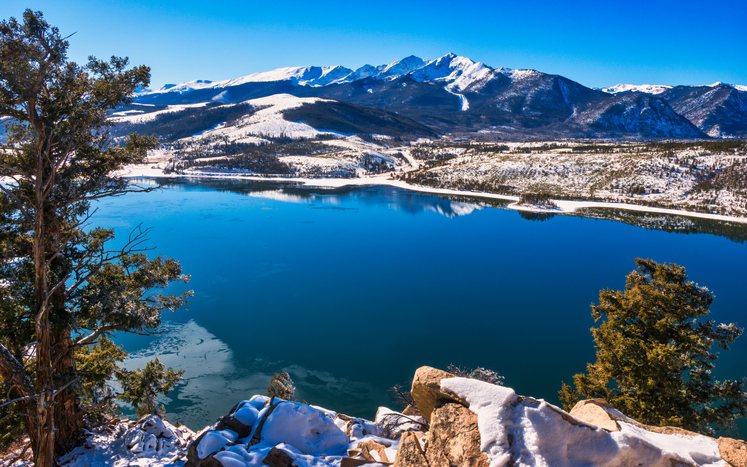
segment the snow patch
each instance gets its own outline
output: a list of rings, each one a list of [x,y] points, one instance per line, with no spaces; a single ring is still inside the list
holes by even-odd
[[[305,454],[343,454],[348,447],[348,438],[323,411],[300,403],[292,402],[281,402],[267,419],[262,430],[262,441],[272,446],[281,442],[291,445]]]

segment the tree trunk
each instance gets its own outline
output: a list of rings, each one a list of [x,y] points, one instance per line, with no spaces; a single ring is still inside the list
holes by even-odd
[[[44,190],[48,168],[45,163],[45,158],[41,148],[37,148],[36,176],[33,235],[34,233],[33,258],[35,269],[35,303],[36,357],[36,389],[37,444],[33,445],[35,463],[36,467],[52,467],[54,463],[54,436],[53,397],[54,386],[52,365],[51,344],[51,331],[48,300],[47,255],[47,245],[45,217],[47,201]]]
[[[60,457],[68,452],[77,445],[81,437],[84,420],[78,395],[73,384],[55,396],[54,417],[56,430],[55,437],[55,454]],[[55,370],[56,388],[60,388],[76,377],[76,365],[74,353],[71,349],[72,342],[68,331],[55,334],[53,357],[55,359],[59,358]]]
[[[32,397],[35,393],[33,385],[26,375],[22,364],[0,343],[0,376],[9,386],[9,395],[11,399],[28,397]],[[21,400],[17,403],[21,413],[30,415],[32,416],[22,416],[24,425],[30,438],[31,446],[36,446],[38,442],[38,426],[36,418],[33,416],[36,412],[36,404],[33,398]]]

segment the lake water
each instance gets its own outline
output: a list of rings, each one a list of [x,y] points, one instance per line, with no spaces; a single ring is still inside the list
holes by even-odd
[[[717,321],[747,324],[744,279],[747,275],[747,245],[719,235],[673,233],[604,220],[560,215],[534,222],[514,211],[480,205],[469,199],[448,199],[389,188],[371,188],[326,190],[226,180],[163,180],[164,189],[145,194],[132,194],[99,202],[94,224],[115,228],[121,239],[138,224],[151,228],[152,253],[179,259],[195,293],[187,309],[165,317],[170,333],[153,337],[121,336],[117,339],[132,353],[128,366],[141,366],[155,355],[172,367],[185,369],[184,381],[164,400],[170,418],[197,429],[216,420],[239,401],[266,390],[273,372],[288,371],[296,384],[298,399],[351,415],[372,418],[378,405],[392,405],[386,389],[398,383],[405,385],[420,365],[445,368],[451,363],[465,368],[486,367],[499,372],[517,393],[556,402],[561,381],[570,382],[594,357],[589,304],[597,301],[600,288],[622,289],[625,277],[635,266],[633,258],[642,257],[685,265],[690,278],[716,293],[711,316]],[[747,377],[747,337],[743,336],[719,360],[715,374],[719,378]],[[744,238],[744,227],[727,226],[732,238]],[[683,218],[669,218],[670,224],[679,225]]]

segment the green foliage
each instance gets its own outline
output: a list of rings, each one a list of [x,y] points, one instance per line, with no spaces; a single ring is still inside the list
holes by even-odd
[[[559,395],[568,411],[580,396],[606,399],[612,406],[638,421],[648,424],[676,426],[711,435],[717,429],[726,430],[734,428],[734,419],[747,415],[747,392],[744,380],[716,382],[711,375],[717,355],[712,350],[713,345],[725,350],[743,331],[734,324],[717,324],[713,321],[701,321],[708,315],[714,296],[708,289],[688,280],[684,268],[675,264],[659,264],[649,259],[636,258],[637,269],[627,275],[625,291],[604,290],[600,292],[600,303],[592,306],[592,316],[600,325],[592,330],[597,350],[597,362],[587,365],[587,373],[574,375],[575,390],[564,383]]]
[[[81,378],[81,383],[79,387],[79,393],[82,404],[91,407],[86,411],[93,413],[115,412],[118,408],[113,403],[114,395],[108,383],[119,369],[119,363],[123,362],[127,355],[121,345],[116,345],[106,336],[101,336],[96,343],[79,349],[75,354],[77,370]]]
[[[267,397],[277,397],[289,401],[294,401],[295,389],[293,382],[288,373],[283,372],[281,373],[275,373],[272,378],[270,385],[267,390]]]
[[[190,293],[174,296],[150,292],[154,289],[165,289],[172,281],[188,281],[177,261],[160,258],[149,259],[144,255],[147,232],[136,228],[121,248],[110,248],[113,230],[88,228],[92,201],[135,191],[147,191],[114,174],[123,166],[144,161],[147,151],[158,143],[153,138],[131,134],[118,144],[111,143],[109,113],[116,108],[131,103],[134,90],[148,85],[151,70],[144,66],[130,68],[128,58],[113,57],[106,61],[91,58],[82,66],[67,60],[68,41],[37,12],[25,10],[21,23],[14,18],[0,22],[0,115],[5,117],[6,139],[0,145],[0,301],[0,375],[5,383],[0,389],[17,402],[0,409],[24,413],[23,421],[38,466],[54,465],[54,457],[71,449],[82,433],[86,413],[80,406],[80,401],[96,404],[109,397],[102,385],[124,355],[121,350],[104,337],[115,331],[150,333],[160,324],[161,311],[177,309]]]
[[[184,370],[176,371],[167,368],[157,358],[146,364],[146,368],[133,371],[121,370],[115,376],[122,386],[123,392],[118,398],[134,406],[140,419],[145,415],[154,414],[164,417],[164,407],[157,405],[156,397],[160,394],[168,394],[175,385],[181,380]]]

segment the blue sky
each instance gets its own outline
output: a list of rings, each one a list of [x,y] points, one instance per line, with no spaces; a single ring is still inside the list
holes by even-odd
[[[747,0],[699,2],[685,1],[570,2],[541,0],[449,2],[437,0],[415,2],[383,0],[373,2],[345,1],[162,0],[36,0],[1,0],[0,18],[21,17],[25,8],[42,11],[48,21],[65,34],[76,33],[70,40],[69,58],[83,63],[89,54],[102,58],[114,55],[130,57],[134,64],[148,64],[152,70],[152,87],[198,79],[222,80],[286,66],[339,64],[351,68],[388,63],[412,54],[429,59],[453,52],[494,67],[527,68],[568,77],[590,87],[627,83],[636,84],[709,84],[718,81],[747,85]]]

